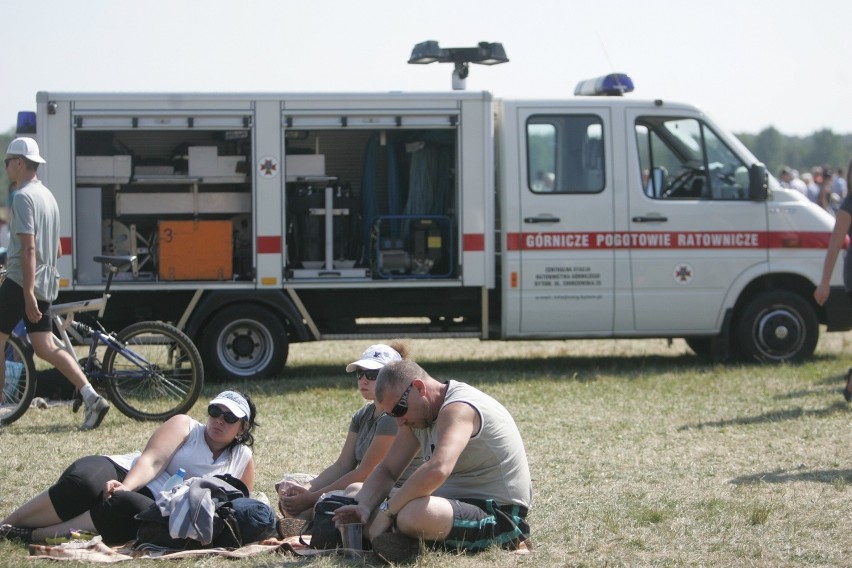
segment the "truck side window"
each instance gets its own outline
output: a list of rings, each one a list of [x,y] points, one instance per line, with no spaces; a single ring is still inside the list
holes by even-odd
[[[530,118],[527,123],[528,173],[528,188],[535,193],[596,193],[602,191],[605,185],[603,130],[603,124],[599,117],[591,115],[538,115]]]
[[[638,118],[635,127],[642,185],[645,194],[652,199],[748,200],[748,171],[746,166],[705,123],[693,118],[651,117]]]

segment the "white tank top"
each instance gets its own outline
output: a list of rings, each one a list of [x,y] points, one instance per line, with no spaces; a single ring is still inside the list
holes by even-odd
[[[188,437],[175,453],[166,468],[153,480],[146,485],[155,497],[169,478],[180,468],[186,469],[186,478],[208,476],[219,474],[230,474],[240,479],[253,455],[250,448],[241,444],[236,445],[225,451],[214,461],[212,452],[204,439],[205,425],[191,418]],[[111,455],[106,457],[122,468],[130,470],[140,456],[141,451],[123,455]]]

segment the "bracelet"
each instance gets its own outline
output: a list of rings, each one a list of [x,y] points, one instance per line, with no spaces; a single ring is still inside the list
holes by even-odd
[[[392,522],[395,522],[397,515],[393,513],[389,510],[389,501],[385,501],[379,505],[379,511],[384,513]]]

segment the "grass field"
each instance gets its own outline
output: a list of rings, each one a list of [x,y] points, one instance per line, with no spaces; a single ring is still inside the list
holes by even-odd
[[[814,361],[798,366],[710,365],[694,357],[682,341],[627,341],[481,342],[474,340],[412,341],[413,357],[437,378],[457,378],[478,386],[504,403],[514,415],[525,440],[534,482],[534,502],[530,517],[536,551],[532,557],[516,557],[497,550],[468,558],[430,552],[420,562],[421,566],[663,566],[835,566],[850,565],[847,525],[852,502],[848,407],[841,395],[852,335],[823,335]],[[237,385],[258,403],[260,426],[256,432],[257,490],[274,496],[273,484],[283,471],[317,472],[336,458],[351,414],[361,403],[353,381],[342,369],[366,348],[366,342],[342,341],[293,346],[285,377]],[[50,484],[70,461],[84,454],[125,452],[141,448],[155,425],[133,422],[113,410],[99,429],[85,434],[76,430],[83,417],[61,406],[31,411],[0,434],[0,516]],[[353,564],[338,557],[308,561],[286,556],[267,556],[234,562],[220,559],[173,563],[169,566],[344,566]],[[0,566],[39,566],[48,562],[28,560],[24,548],[0,542]],[[225,385],[206,385],[204,396],[210,398]],[[192,415],[203,420],[205,404],[197,404]]]

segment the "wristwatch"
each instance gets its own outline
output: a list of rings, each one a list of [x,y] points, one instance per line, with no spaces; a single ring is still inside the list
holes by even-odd
[[[380,504],[378,510],[386,515],[391,521],[395,521],[397,515],[393,513],[389,510],[389,502],[386,500]]]

